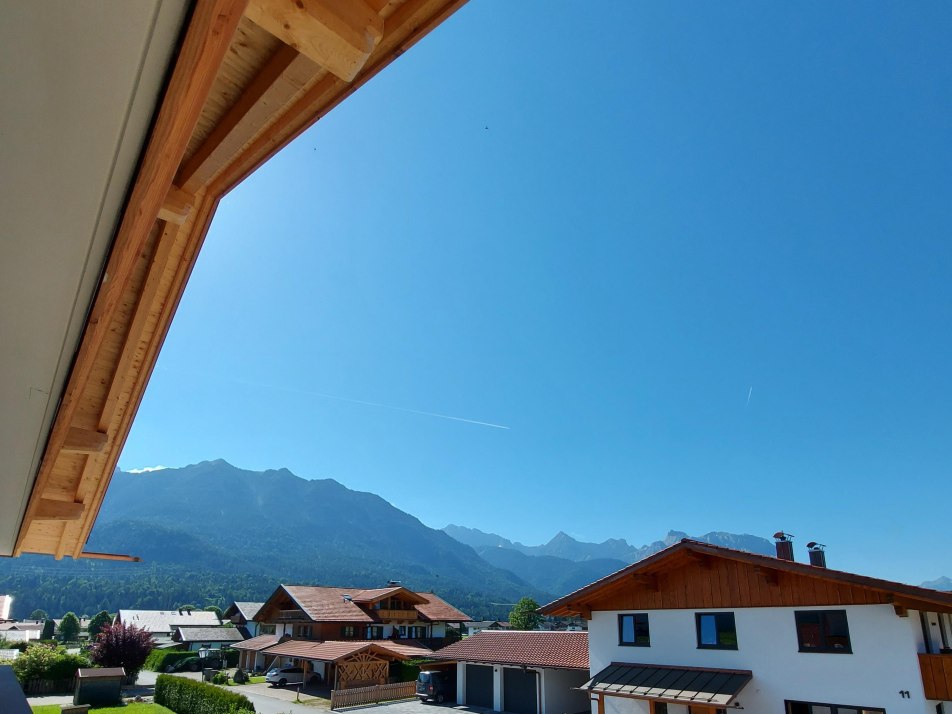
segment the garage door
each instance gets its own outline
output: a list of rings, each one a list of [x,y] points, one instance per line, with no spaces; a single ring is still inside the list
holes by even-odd
[[[467,664],[465,680],[466,698],[466,705],[489,708],[493,708],[493,668],[490,666]]]
[[[536,674],[530,670],[505,668],[503,675],[503,709],[508,712],[512,712],[516,714],[537,714],[537,701]]]

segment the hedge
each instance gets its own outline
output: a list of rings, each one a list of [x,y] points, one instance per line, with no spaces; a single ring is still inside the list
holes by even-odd
[[[144,668],[156,672],[165,672],[168,666],[173,665],[183,659],[190,657],[198,656],[198,652],[194,651],[187,651],[176,648],[171,649],[154,649],[147,658],[144,664]],[[233,667],[237,666],[240,654],[238,650],[230,649],[225,649],[226,667]]]
[[[164,672],[168,666],[173,665],[177,662],[188,657],[198,655],[196,653],[178,649],[153,649],[148,656],[144,664],[144,668],[153,671],[160,672]]]
[[[162,674],[157,677],[154,701],[178,714],[251,714],[255,712],[254,706],[244,695],[228,691],[216,686],[176,676]]]

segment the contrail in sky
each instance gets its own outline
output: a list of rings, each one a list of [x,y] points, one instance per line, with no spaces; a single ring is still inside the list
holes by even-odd
[[[750,401],[752,393],[752,385],[749,389],[746,406],[749,406]]]
[[[399,406],[362,400],[315,391],[254,382],[231,378],[224,378],[224,381],[228,381],[267,390],[278,390],[292,393],[301,394],[355,404],[380,408],[426,416],[493,428],[504,430],[511,430],[508,426],[456,416]],[[204,376],[192,375],[201,379],[208,379]]]

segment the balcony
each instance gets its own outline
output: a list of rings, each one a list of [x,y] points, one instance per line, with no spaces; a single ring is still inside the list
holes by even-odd
[[[918,654],[926,699],[930,700],[947,701],[952,701],[952,654]]]
[[[277,621],[281,622],[298,621],[307,619],[303,611],[299,609],[294,609],[290,610],[278,610]]]
[[[419,613],[414,609],[379,609],[374,612],[381,620],[399,620],[415,622],[419,619]]]

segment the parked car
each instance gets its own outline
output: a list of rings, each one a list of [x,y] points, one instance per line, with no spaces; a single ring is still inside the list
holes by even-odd
[[[303,667],[285,666],[283,667],[275,667],[268,671],[266,675],[266,682],[274,686],[282,687],[288,684],[302,684],[304,675]]]
[[[421,671],[418,676],[416,684],[416,695],[422,702],[433,701],[439,703],[455,699],[455,686],[456,682],[455,673],[450,673],[439,671]]]

